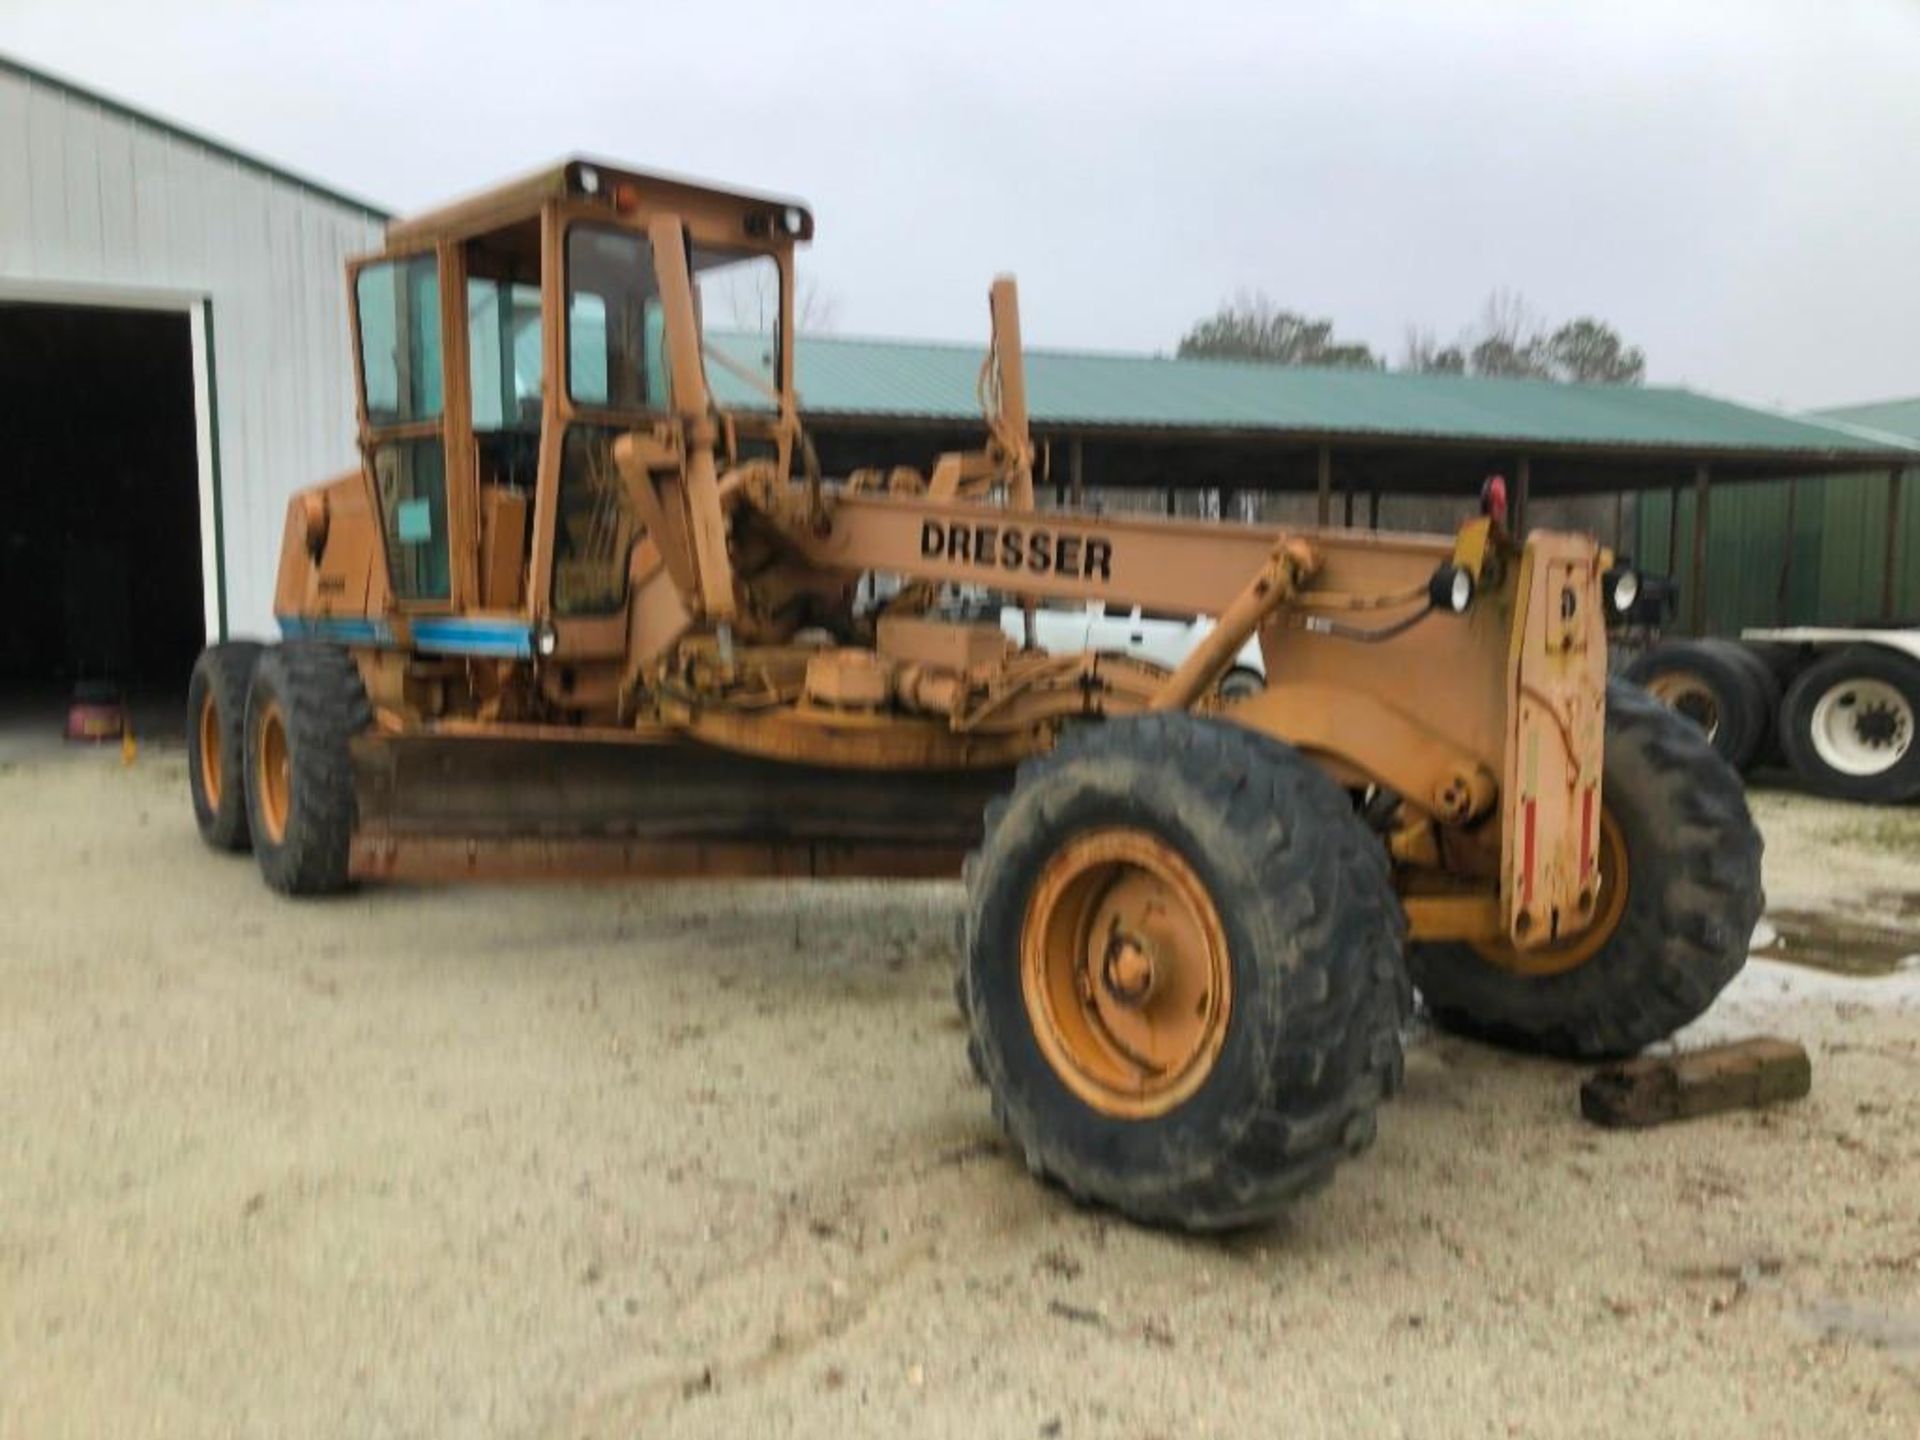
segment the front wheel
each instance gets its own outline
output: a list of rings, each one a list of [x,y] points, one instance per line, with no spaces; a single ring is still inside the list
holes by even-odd
[[[1762,841],[1748,810],[1740,780],[1693,724],[1629,685],[1616,682],[1608,687],[1603,781],[1600,905],[1588,929],[1556,943],[1521,952],[1506,944],[1416,944],[1409,955],[1413,978],[1435,1020],[1449,1028],[1519,1049],[1572,1058],[1602,1058],[1634,1053],[1696,1019],[1741,969],[1763,905],[1760,866]]]
[[[325,644],[289,643],[266,651],[256,667],[248,700],[246,723],[247,800],[255,855],[265,882],[278,892],[295,895],[327,895],[347,888],[355,808],[350,740],[371,724],[371,712],[357,667],[346,652]]]
[[[961,992],[976,1067],[992,1093],[996,1116],[1032,1169],[1078,1196],[1147,1222],[1211,1231],[1261,1221],[1328,1178],[1339,1160],[1372,1142],[1376,1108],[1401,1077],[1400,1029],[1411,1003],[1402,960],[1403,922],[1381,845],[1358,820],[1346,795],[1296,750],[1236,725],[1179,714],[1111,720],[1073,732],[1052,754],[1025,765],[1012,795],[990,807],[984,844],[970,865]]]

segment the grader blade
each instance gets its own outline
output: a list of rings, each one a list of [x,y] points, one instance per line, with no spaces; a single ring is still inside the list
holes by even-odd
[[[952,877],[980,837],[984,804],[1011,785],[1011,773],[997,770],[913,774],[909,784],[897,772],[830,769],[759,760],[698,745],[428,735],[364,736],[352,744],[357,818],[351,867],[358,877],[411,879],[616,877]]]

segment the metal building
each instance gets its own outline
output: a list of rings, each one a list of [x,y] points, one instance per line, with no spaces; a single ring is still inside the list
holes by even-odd
[[[93,677],[177,687],[205,636],[272,634],[273,561],[291,491],[356,463],[343,260],[379,246],[385,215],[375,208],[0,55],[0,598],[9,620],[0,637],[0,685],[56,684]]]
[[[1707,565],[1714,578],[1697,629],[1732,635],[1749,626],[1851,626],[1872,622],[1920,623],[1920,512],[1912,470],[1861,467],[1840,474],[1799,475],[1744,487],[1715,498]],[[1638,553],[1649,566],[1670,572],[1691,590],[1695,504],[1692,495],[1651,495],[1639,513]],[[1898,441],[1920,444],[1920,398],[1823,409],[1813,417]]]

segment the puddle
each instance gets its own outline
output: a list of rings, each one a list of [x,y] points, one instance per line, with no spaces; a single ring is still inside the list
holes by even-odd
[[[1785,909],[1768,911],[1756,929],[1749,952],[1756,957],[1856,978],[1881,977],[1920,967],[1920,929],[1897,927],[1815,911]],[[1920,908],[1912,896],[1889,897],[1889,910],[1905,918]]]
[[[1893,918],[1920,921],[1920,892],[1874,891],[1866,898],[1871,906]]]
[[[1920,1312],[1899,1311],[1828,1298],[1805,1306],[1798,1315],[1801,1324],[1820,1338],[1854,1340],[1886,1353],[1898,1363],[1910,1367],[1920,1363]]]

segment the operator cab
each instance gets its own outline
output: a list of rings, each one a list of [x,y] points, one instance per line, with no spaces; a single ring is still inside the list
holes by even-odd
[[[649,430],[671,450],[687,446],[690,395],[712,419],[723,468],[747,458],[770,458],[787,474],[797,436],[791,347],[794,244],[811,238],[813,219],[804,205],[578,160],[389,227],[385,252],[349,265],[362,467],[385,556],[392,614],[411,623],[418,648],[509,657],[530,653],[535,627],[563,627],[575,654],[617,649],[637,526],[609,452],[618,435]]]

